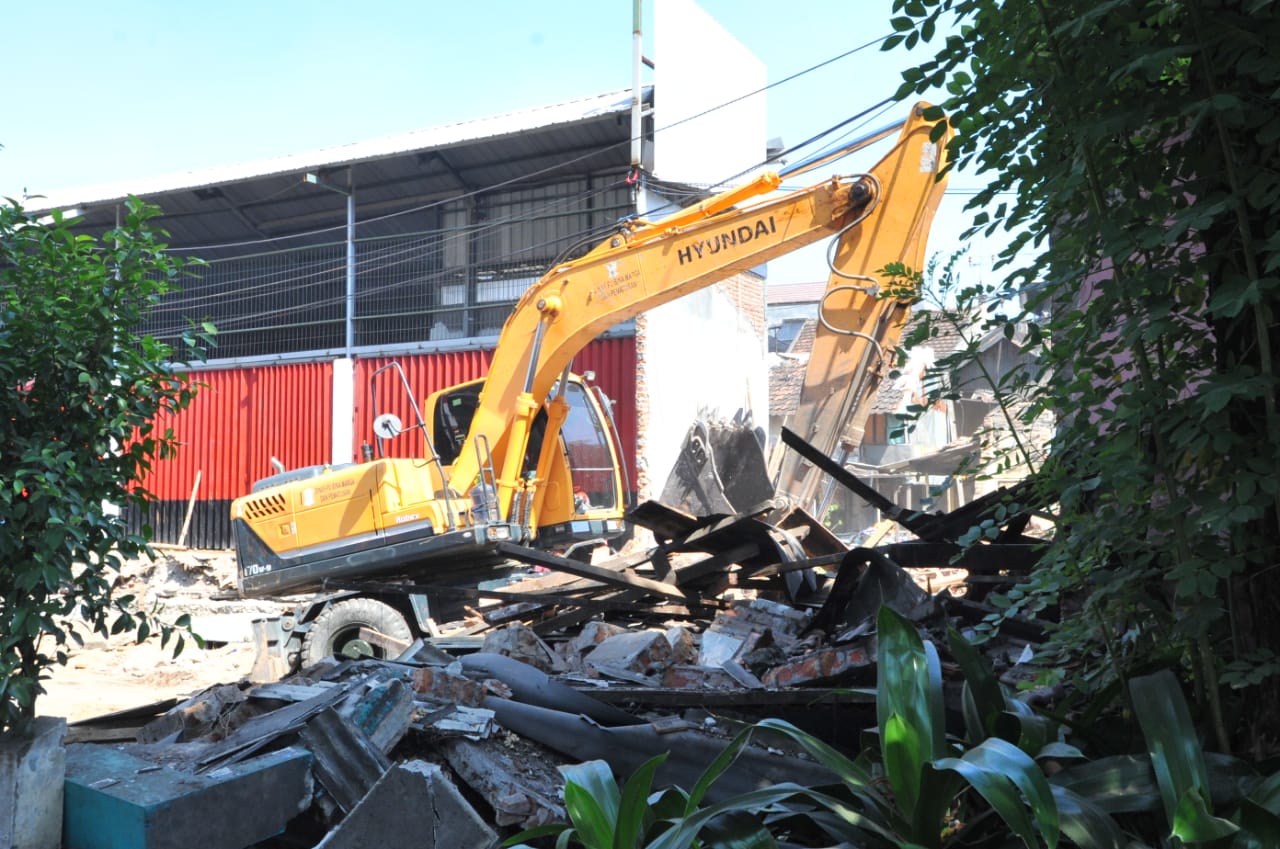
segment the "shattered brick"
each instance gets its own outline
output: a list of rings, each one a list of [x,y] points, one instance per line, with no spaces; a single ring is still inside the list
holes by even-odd
[[[664,670],[661,683],[664,688],[692,690],[696,689],[719,690],[742,689],[735,679],[724,668],[690,665],[673,665]]]
[[[670,663],[691,664],[696,660],[698,653],[697,640],[689,629],[682,626],[674,626],[666,631],[665,636],[672,649]]]
[[[768,688],[784,688],[834,679],[853,671],[870,667],[874,662],[874,656],[865,644],[855,644],[844,646],[823,648],[769,670],[762,677],[762,683]]]
[[[461,674],[455,674],[441,668],[428,666],[414,670],[412,677],[414,691],[427,700],[477,707],[481,705],[486,694],[486,689],[484,685]]]
[[[547,673],[555,673],[565,671],[565,662],[531,629],[521,623],[515,623],[509,626],[489,633],[485,637],[481,651],[503,655],[521,661]]]

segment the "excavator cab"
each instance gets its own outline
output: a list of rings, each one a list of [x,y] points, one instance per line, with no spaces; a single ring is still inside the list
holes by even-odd
[[[540,547],[564,551],[592,543],[606,542],[624,534],[623,514],[627,506],[628,484],[608,398],[584,376],[570,374],[561,393],[558,382],[550,398],[562,398],[568,409],[556,435],[558,450],[544,451],[550,421],[549,402],[538,411],[531,425],[521,465],[521,494],[512,502],[510,521],[535,528]],[[425,412],[437,454],[447,470],[459,459],[486,381],[480,379],[438,391],[426,398]],[[495,467],[501,467],[501,458],[507,448],[504,439],[491,447]]]

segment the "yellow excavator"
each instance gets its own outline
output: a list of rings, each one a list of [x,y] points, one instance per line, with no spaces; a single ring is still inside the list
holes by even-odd
[[[823,318],[883,351],[894,343],[909,310],[910,294],[881,292],[875,272],[894,261],[920,268],[925,239],[943,190],[942,161],[945,139],[931,140],[935,124],[918,104],[907,118],[822,157],[772,172],[659,220],[632,219],[581,258],[558,264],[525,292],[502,329],[486,379],[435,392],[411,428],[389,414],[374,421],[374,432],[385,439],[416,429],[423,440],[425,459],[389,458],[287,471],[261,481],[231,506],[242,595],[257,597],[293,595],[321,590],[325,582],[406,577],[438,583],[471,579],[503,561],[501,542],[561,550],[623,534],[626,486],[608,400],[570,367],[575,355],[602,332],[622,321],[826,237],[836,237],[828,253],[837,292],[829,292]],[[366,629],[402,642],[430,633],[429,606],[420,596],[354,591],[313,601],[286,621],[285,653],[294,664],[344,653],[380,652],[363,637]],[[835,177],[799,190],[779,191],[783,181],[896,133],[897,144],[867,173]],[[864,367],[879,373],[883,362],[863,357]]]

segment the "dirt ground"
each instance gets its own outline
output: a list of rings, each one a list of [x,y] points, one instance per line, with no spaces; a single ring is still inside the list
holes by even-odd
[[[182,653],[173,657],[173,642],[163,649],[157,636],[139,644],[124,635],[107,639],[88,633],[84,648],[71,647],[68,665],[50,669],[50,679],[44,682],[47,693],[36,700],[39,715],[65,717],[69,723],[194,693],[214,684],[233,683],[250,675],[254,658],[250,621],[278,610],[277,604],[234,599],[234,558],[232,552],[160,548],[155,562],[141,561],[128,564],[119,577],[116,591],[134,593],[146,609],[159,604],[161,617],[171,620],[184,613],[190,613],[196,632],[210,641],[203,650],[188,639]]]

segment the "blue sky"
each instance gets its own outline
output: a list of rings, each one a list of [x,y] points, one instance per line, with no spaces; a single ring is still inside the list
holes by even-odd
[[[631,83],[632,0],[554,0],[550,2],[403,0],[224,0],[218,3],[124,0],[109,3],[71,0],[61,3],[4,3],[0,31],[5,33],[6,101],[0,124],[0,195],[14,197],[253,160],[485,116],[627,87]],[[890,32],[891,0],[699,0],[699,4],[766,64],[768,82],[775,83]],[[902,70],[922,57],[872,47],[769,90],[770,134],[792,145],[892,95]],[[935,224],[930,249],[952,250],[964,218],[958,213],[975,178],[959,178]],[[771,265],[771,282],[825,278],[823,269],[777,261]],[[646,29],[651,29],[653,0],[644,0]]]

